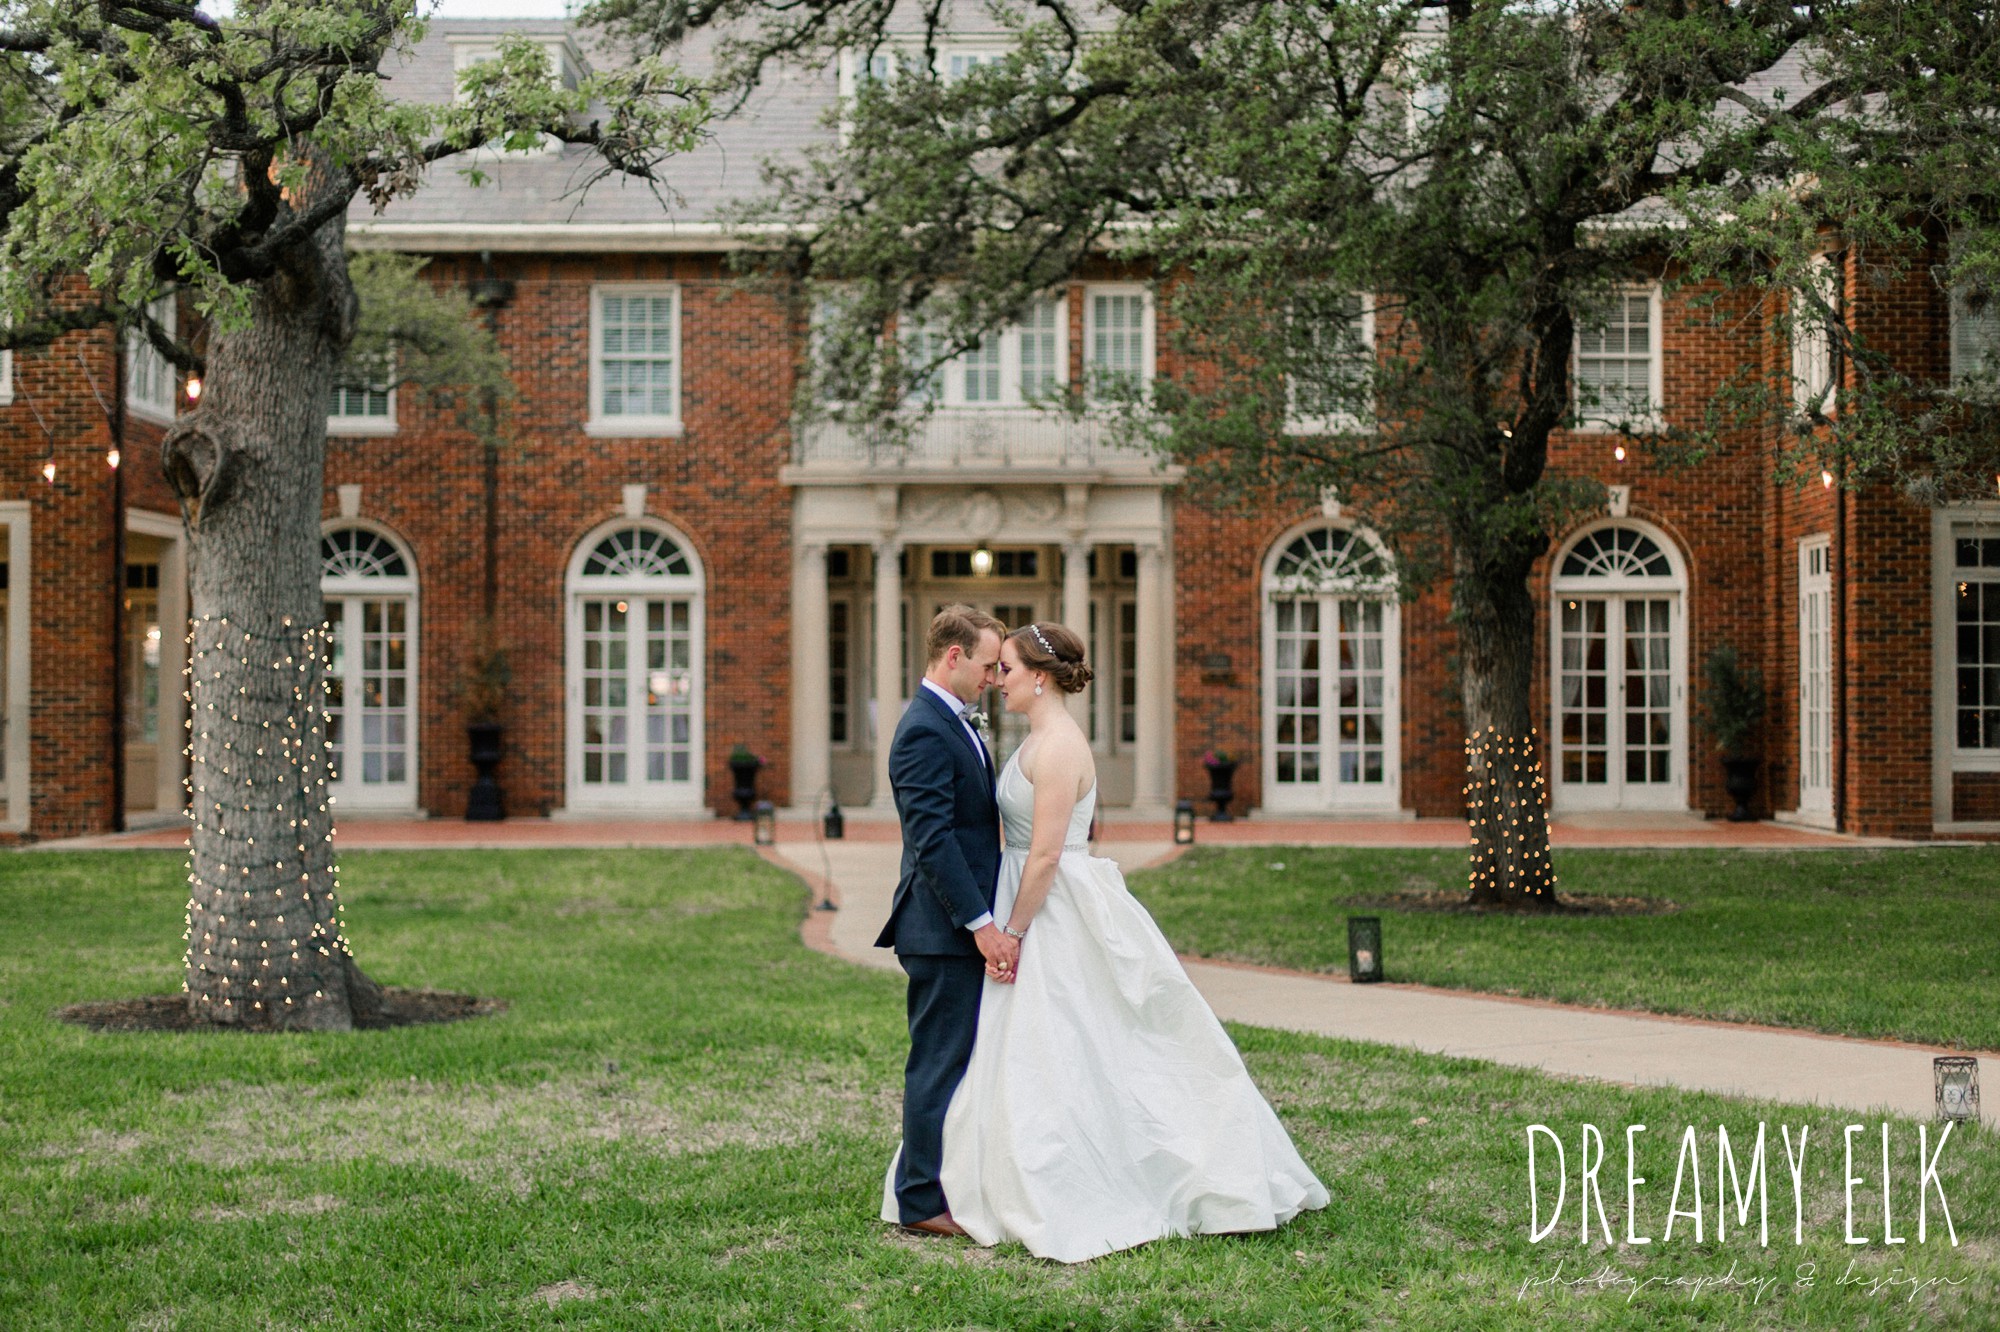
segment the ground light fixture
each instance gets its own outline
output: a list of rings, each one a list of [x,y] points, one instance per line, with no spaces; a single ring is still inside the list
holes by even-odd
[[[755,803],[753,815],[754,839],[756,845],[772,845],[775,841],[776,814],[774,804],[768,800],[761,800]]]
[[[823,817],[822,828],[825,838],[829,840],[840,840],[844,838],[844,815],[837,801],[830,804]]]
[[[1182,799],[1177,804],[1174,811],[1173,836],[1174,843],[1180,845],[1192,845],[1195,840],[1195,825],[1196,819],[1194,805],[1192,799]]]
[[[1347,917],[1350,964],[1350,981],[1357,983],[1372,983],[1383,981],[1381,921],[1378,917]]]
[[[1974,1121],[1979,1120],[1978,1060],[1970,1056],[1942,1056],[1934,1058],[1935,1103],[1938,1117],[1945,1120]]]

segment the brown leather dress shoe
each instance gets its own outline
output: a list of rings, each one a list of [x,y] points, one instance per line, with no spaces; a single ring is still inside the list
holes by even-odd
[[[901,1228],[906,1231],[935,1235],[964,1237],[968,1234],[952,1217],[948,1211],[935,1217],[914,1223],[903,1224]]]

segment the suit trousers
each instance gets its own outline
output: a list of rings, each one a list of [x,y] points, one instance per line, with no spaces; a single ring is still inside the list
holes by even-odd
[[[903,1144],[894,1185],[903,1224],[934,1218],[949,1209],[940,1182],[943,1124],[950,1099],[966,1071],[974,1042],[985,972],[982,955],[898,955],[908,978],[907,1006],[910,1041],[903,1109]]]

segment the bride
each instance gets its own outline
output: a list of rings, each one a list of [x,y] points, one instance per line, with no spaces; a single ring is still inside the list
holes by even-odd
[[[1249,1076],[1231,1040],[1183,971],[1163,934],[1126,888],[1116,863],[1086,854],[1096,795],[1094,764],[1087,739],[1062,702],[1092,679],[1078,636],[1057,624],[1029,624],[1003,641],[999,671],[1005,708],[1028,718],[1030,732],[997,781],[1005,842],[994,916],[1022,945],[1014,973],[989,967],[971,1060],[945,1115],[941,1180],[953,1219],[981,1245],[1017,1239],[1042,1258],[1076,1263],[1170,1235],[1269,1230],[1330,1200]]]

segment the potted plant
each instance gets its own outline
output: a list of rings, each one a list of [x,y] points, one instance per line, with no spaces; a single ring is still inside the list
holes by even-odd
[[[506,649],[497,643],[490,623],[482,623],[474,628],[459,692],[461,705],[467,717],[469,757],[478,774],[469,792],[465,818],[469,821],[498,821],[505,818],[501,789],[494,772],[503,755],[501,712],[508,695],[511,673]]]
[[[1733,822],[1753,819],[1748,803],[1755,791],[1761,759],[1750,752],[1766,705],[1761,672],[1755,663],[1744,659],[1733,645],[1724,644],[1711,651],[1704,662],[1704,718],[1722,757],[1726,791],[1737,803],[1727,817]]]
[[[1227,751],[1211,749],[1203,753],[1200,761],[1209,773],[1210,787],[1207,797],[1216,807],[1209,817],[1211,822],[1230,822],[1234,819],[1228,808],[1233,798],[1233,778],[1239,762]]]
[[[731,749],[726,760],[733,777],[732,795],[739,807],[733,817],[735,821],[748,822],[754,819],[754,806],[757,800],[757,772],[764,764],[764,759],[752,752],[746,744],[738,743]]]

